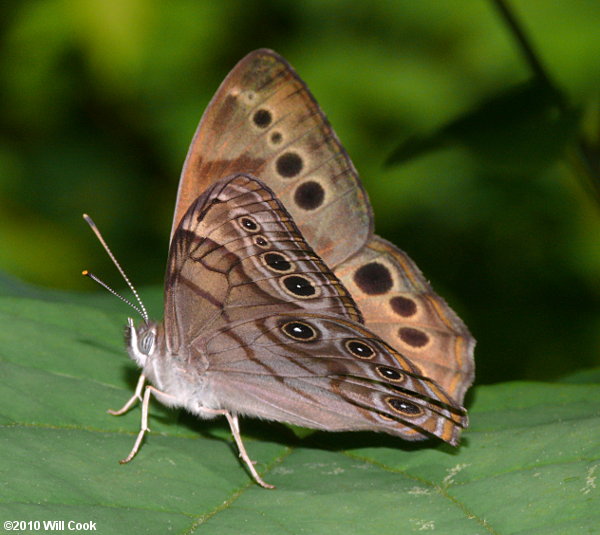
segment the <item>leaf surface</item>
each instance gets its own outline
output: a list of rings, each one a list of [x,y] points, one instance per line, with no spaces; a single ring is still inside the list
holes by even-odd
[[[3,520],[68,520],[96,522],[99,533],[305,533],[402,533],[435,532],[447,534],[565,534],[594,533],[600,523],[600,430],[598,384],[588,381],[580,384],[519,382],[476,387],[470,405],[471,424],[459,449],[436,442],[413,444],[375,433],[314,433],[299,439],[284,425],[242,420],[242,428],[250,454],[265,479],[278,487],[271,492],[253,485],[240,462],[222,421],[202,421],[152,402],[149,433],[138,456],[126,466],[116,462],[129,452],[139,428],[139,407],[120,417],[112,417],[105,409],[119,407],[131,394],[138,376],[135,366],[126,356],[122,341],[123,312],[98,303],[98,296],[57,299],[53,296],[0,297],[0,365],[3,379],[0,386],[0,474],[0,508]]]

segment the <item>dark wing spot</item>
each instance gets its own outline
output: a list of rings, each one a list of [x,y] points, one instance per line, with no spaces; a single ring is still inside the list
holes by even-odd
[[[271,142],[274,144],[279,144],[282,140],[282,134],[279,132],[273,132],[271,135]]]
[[[291,152],[286,152],[277,159],[276,164],[276,169],[280,176],[287,178],[292,178],[298,175],[301,171],[303,167],[303,160],[297,153]]]
[[[377,371],[382,377],[391,381],[398,382],[404,380],[404,374],[403,374],[392,368],[387,367],[383,366],[378,366],[376,369]]]
[[[264,262],[267,267],[273,271],[285,273],[291,271],[294,267],[287,257],[280,253],[268,252],[270,253],[265,253],[262,257]]]
[[[310,297],[316,295],[316,290],[313,282],[309,279],[303,276],[295,275],[291,275],[283,278],[282,282],[286,289],[293,294],[299,297]]]
[[[322,205],[325,194],[323,187],[317,181],[308,181],[301,184],[295,191],[294,200],[299,207],[305,210],[313,210]]]
[[[264,236],[260,235],[257,235],[254,240],[256,245],[257,245],[264,248],[265,246],[266,248],[269,244],[267,240]]]
[[[354,275],[354,283],[365,293],[371,295],[383,294],[387,292],[392,288],[393,284],[392,278],[390,272],[386,266],[377,262],[371,262],[359,268]]]
[[[401,327],[398,332],[400,339],[408,345],[415,347],[423,347],[429,343],[429,336],[424,332],[420,330],[408,327]]]
[[[402,398],[389,397],[384,401],[396,412],[398,412],[408,416],[417,416],[423,413],[423,411],[421,407],[417,405]]]
[[[375,351],[367,344],[359,340],[348,340],[345,344],[346,348],[355,356],[362,359],[370,359],[375,355]]]
[[[251,232],[255,232],[259,230],[259,226],[257,222],[252,218],[248,216],[244,216],[239,219],[240,224],[242,228]]]
[[[390,304],[394,312],[399,315],[403,317],[410,317],[414,315],[417,311],[417,306],[415,302],[411,299],[404,297],[400,296],[396,296],[390,300]]]
[[[259,109],[254,113],[253,117],[253,121],[256,126],[260,128],[266,128],[271,124],[272,120],[272,116],[271,112],[265,109]]]
[[[302,341],[311,341],[317,339],[318,333],[315,328],[308,324],[303,322],[296,321],[292,321],[284,324],[280,327],[283,332],[289,337],[295,340]]]

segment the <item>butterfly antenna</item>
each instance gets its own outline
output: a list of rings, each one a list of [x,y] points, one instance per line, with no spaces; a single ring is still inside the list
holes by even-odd
[[[122,301],[126,303],[140,314],[146,323],[148,323],[147,317],[145,316],[143,311],[140,308],[117,292],[105,283],[95,275],[87,270],[82,271],[82,275],[88,277],[111,293]]]
[[[140,314],[146,324],[148,324],[149,320],[147,311],[138,293],[105,241],[96,225],[88,214],[83,214],[83,218],[90,227],[102,245],[135,297],[139,305],[139,307],[134,304],[130,301],[122,296],[93,274],[86,270],[82,271],[82,275],[89,277],[121,300],[129,305]]]

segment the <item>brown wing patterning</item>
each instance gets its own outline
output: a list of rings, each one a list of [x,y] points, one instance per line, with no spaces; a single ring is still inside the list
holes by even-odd
[[[179,345],[178,339],[192,340],[220,324],[229,324],[245,318],[294,310],[316,310],[356,321],[363,321],[352,298],[345,288],[304,240],[290,216],[271,190],[258,180],[246,175],[237,175],[214,185],[193,203],[182,220],[172,242],[165,284],[165,329],[172,341],[171,350]]]
[[[191,144],[181,177],[172,233],[190,204],[212,183],[235,173],[249,173],[258,177],[273,190],[294,219],[306,239],[329,266],[337,264],[361,248],[372,233],[371,208],[353,165],[311,93],[289,64],[273,51],[261,49],[251,53],[239,62],[222,83],[205,112]]]
[[[407,255],[392,244],[375,235],[362,251],[335,269],[336,274],[354,297],[363,315],[366,326],[406,356],[421,369],[424,375],[436,381],[457,403],[462,404],[465,392],[473,381],[474,371],[473,353],[475,341],[462,321],[446,303],[435,293],[418,268]]]

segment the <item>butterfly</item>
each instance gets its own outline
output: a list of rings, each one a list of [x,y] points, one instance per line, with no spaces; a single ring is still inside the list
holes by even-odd
[[[259,485],[271,488],[259,475],[242,442],[239,425],[240,414],[329,431],[366,430],[385,432],[412,441],[435,436],[455,446],[468,420],[462,402],[474,376],[473,351],[475,342],[464,323],[432,289],[409,256],[374,233],[371,206],[353,165],[311,93],[292,67],[274,51],[259,49],[244,57],[224,80],[204,114],[193,139],[180,178],[165,279],[164,321],[150,322],[142,306],[144,322],[137,327],[130,317],[126,330],[127,352],[143,370],[134,394],[116,415],[123,414],[139,400],[142,404],[142,426],[126,463],[136,454],[148,428],[148,406],[151,395],[167,406],[182,407],[202,418],[226,417],[245,466]]]

